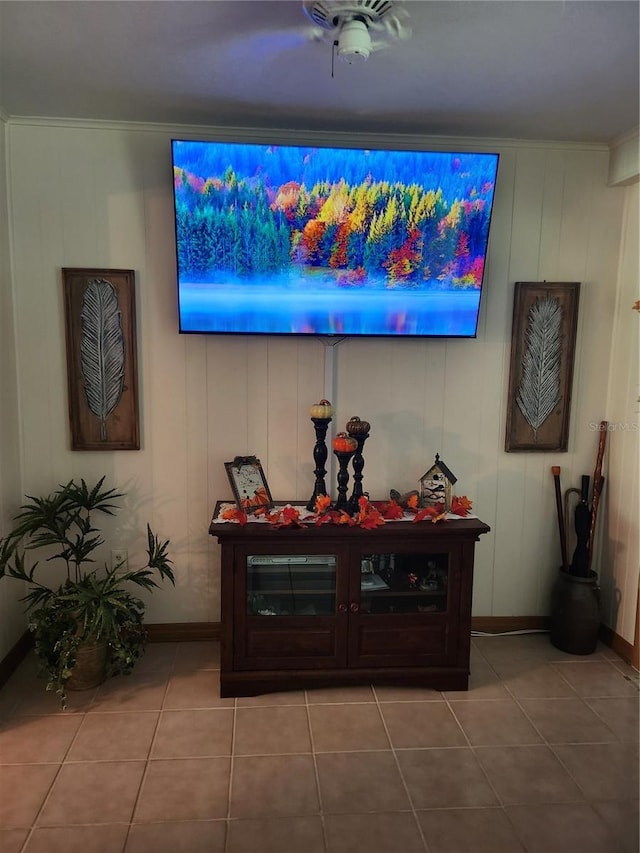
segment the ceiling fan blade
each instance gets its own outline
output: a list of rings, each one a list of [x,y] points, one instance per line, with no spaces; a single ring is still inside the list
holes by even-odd
[[[318,39],[318,34],[322,35],[322,30],[311,25],[280,30],[261,30],[253,33],[249,33],[227,41],[218,48],[224,55],[227,61],[236,63],[253,62],[267,62],[284,52],[301,47],[308,43]]]

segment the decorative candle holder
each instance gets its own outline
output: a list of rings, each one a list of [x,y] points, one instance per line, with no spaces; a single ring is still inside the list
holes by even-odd
[[[364,459],[362,453],[364,444],[369,434],[355,437],[358,443],[356,450],[353,455],[353,476],[354,484],[352,493],[349,499],[349,509],[350,513],[354,513],[358,511],[359,503],[359,499],[363,494],[362,482],[363,478],[362,472],[364,465]]]
[[[325,439],[329,423],[333,419],[330,417],[312,417],[316,436],[316,441],[313,452],[315,467],[314,473],[315,477],[315,483],[312,495],[306,506],[307,511],[314,511],[316,499],[319,495],[326,495],[327,491],[325,482],[326,468],[325,468],[328,452]]]
[[[357,446],[353,455],[354,483],[353,491],[348,503],[348,510],[351,515],[357,512],[359,507],[359,499],[363,494],[362,481],[363,477],[362,472],[364,465],[364,459],[362,454],[364,443],[369,436],[370,426],[368,422],[360,420],[358,417],[352,417],[346,425],[347,433],[356,440]]]
[[[338,497],[335,506],[335,510],[343,510],[349,513],[349,502],[347,499],[347,492],[349,479],[348,464],[355,451],[355,450],[342,451],[334,450],[334,453],[338,460],[339,468],[337,475],[337,485]]]

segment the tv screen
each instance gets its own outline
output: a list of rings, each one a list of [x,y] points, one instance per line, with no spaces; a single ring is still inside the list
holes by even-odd
[[[193,333],[292,334],[296,335],[472,337],[476,335],[498,161],[498,154],[303,146],[228,142],[172,140],[180,332]]]

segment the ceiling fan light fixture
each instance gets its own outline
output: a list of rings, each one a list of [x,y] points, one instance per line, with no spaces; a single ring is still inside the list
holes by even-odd
[[[337,54],[340,59],[349,64],[361,63],[367,60],[371,53],[371,39],[368,28],[363,20],[353,19],[344,23],[341,27],[337,43]]]

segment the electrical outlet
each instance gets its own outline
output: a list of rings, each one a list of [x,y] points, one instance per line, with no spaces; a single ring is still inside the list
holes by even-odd
[[[111,563],[112,569],[116,569],[120,572],[124,572],[128,571],[128,550],[124,548],[111,549]]]

